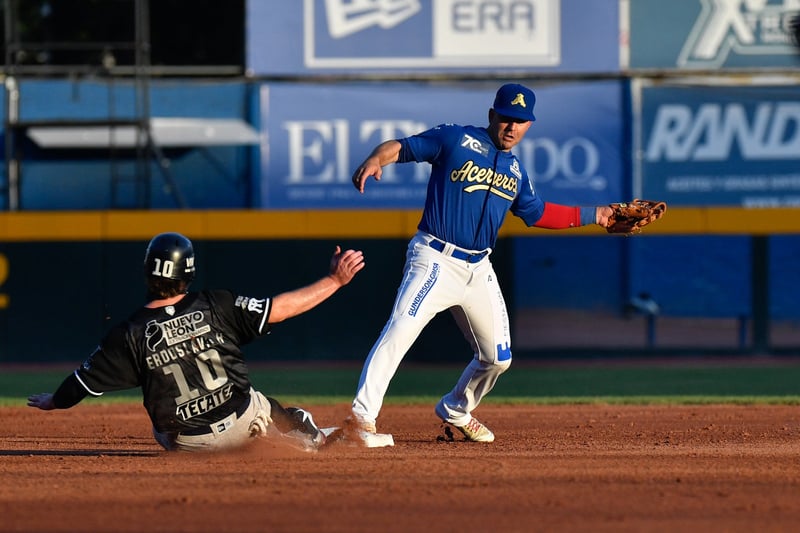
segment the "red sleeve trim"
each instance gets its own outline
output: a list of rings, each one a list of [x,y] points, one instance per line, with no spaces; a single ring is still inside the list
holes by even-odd
[[[580,219],[580,207],[567,206],[545,202],[542,217],[533,225],[537,227],[551,229],[562,229],[581,226]]]

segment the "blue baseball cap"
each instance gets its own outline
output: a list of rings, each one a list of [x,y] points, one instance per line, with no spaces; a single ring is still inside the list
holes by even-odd
[[[497,113],[509,117],[529,121],[536,121],[533,111],[536,99],[532,90],[522,85],[512,83],[501,86],[498,90],[494,101],[493,108]]]

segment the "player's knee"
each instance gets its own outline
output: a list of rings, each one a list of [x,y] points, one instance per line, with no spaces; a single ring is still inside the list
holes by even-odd
[[[511,359],[502,360],[495,359],[494,361],[488,362],[479,362],[481,367],[485,370],[494,373],[498,375],[503,373],[510,367],[511,363]]]
[[[510,367],[512,360],[512,356],[510,347],[503,347],[498,345],[494,353],[488,352],[479,352],[475,354],[475,358],[484,368],[491,368],[499,373],[503,373]]]
[[[504,372],[510,367],[512,359],[512,354],[509,344],[499,345],[497,347],[496,359],[493,361],[500,373]]]
[[[510,358],[506,360],[498,360],[494,365],[497,369],[499,373],[504,373],[510,367],[511,363],[511,358]]]

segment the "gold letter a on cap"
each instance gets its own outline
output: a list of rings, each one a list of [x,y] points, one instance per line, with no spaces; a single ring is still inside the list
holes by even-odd
[[[511,103],[511,105],[514,105],[519,104],[523,107],[526,107],[526,105],[523,94],[521,93],[517,93],[516,97],[514,99]]]

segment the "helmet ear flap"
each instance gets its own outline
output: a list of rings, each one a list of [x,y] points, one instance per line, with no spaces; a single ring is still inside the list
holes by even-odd
[[[164,233],[154,236],[147,248],[144,261],[144,273],[147,278],[166,279],[183,281],[188,284],[192,282],[195,276],[195,257],[192,243],[189,239],[178,233]]]

